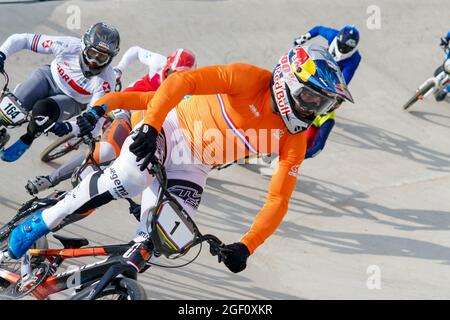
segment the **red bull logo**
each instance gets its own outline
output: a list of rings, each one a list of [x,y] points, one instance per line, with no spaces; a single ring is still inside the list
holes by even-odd
[[[304,48],[300,47],[301,48],[298,47],[294,48],[295,54],[293,63],[295,67],[297,69],[304,65],[309,59],[310,61],[310,56],[306,50]]]
[[[289,104],[284,103],[286,102],[286,98],[284,88],[282,84],[281,83],[280,75],[281,71],[281,67],[280,65],[275,69],[274,74],[274,89],[275,93],[274,93],[276,101],[279,111],[281,115],[285,115],[288,113],[292,112],[292,111],[289,105]]]

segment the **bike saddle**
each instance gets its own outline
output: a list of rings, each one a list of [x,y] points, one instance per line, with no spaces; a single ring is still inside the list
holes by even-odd
[[[89,244],[89,242],[87,239],[83,238],[72,238],[66,237],[59,235],[53,235],[53,237],[60,241],[64,247],[65,248],[76,249],[80,248]]]

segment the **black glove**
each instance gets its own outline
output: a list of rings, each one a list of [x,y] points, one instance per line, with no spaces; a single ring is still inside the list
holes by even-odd
[[[223,255],[223,260],[224,264],[228,267],[228,269],[234,273],[237,273],[242,271],[246,268],[246,264],[247,260],[250,255],[250,253],[246,245],[240,242],[237,242],[232,244],[226,245],[221,251]]]
[[[439,40],[441,41],[440,46],[445,47],[449,44],[449,39],[447,37],[443,37]]]
[[[107,105],[103,105],[101,106],[96,106],[91,108],[81,115],[77,117],[77,125],[79,128],[79,132],[78,136],[81,137],[89,134],[95,127],[95,126],[100,118],[104,115],[107,109]]]
[[[78,127],[79,127],[79,132],[78,136],[81,137],[87,135],[94,129],[97,122],[97,119],[95,115],[90,112],[86,112],[76,118],[76,122]]]
[[[155,161],[154,157],[156,150],[156,142],[158,134],[157,130],[150,125],[145,124],[140,127],[138,132],[133,137],[134,142],[130,146],[130,151],[137,157],[136,161],[138,162],[144,159],[144,160],[140,167],[140,171],[144,171],[150,163]]]
[[[51,130],[54,134],[60,137],[61,137],[70,133],[71,131],[72,133],[72,125],[68,122],[56,122]]]
[[[2,52],[0,50],[0,72],[3,72],[4,70],[4,63],[6,59],[6,55]]]

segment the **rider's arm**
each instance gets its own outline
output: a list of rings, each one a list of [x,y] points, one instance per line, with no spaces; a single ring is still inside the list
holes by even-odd
[[[143,64],[151,68],[161,67],[165,63],[167,59],[162,55],[150,51],[142,48],[138,46],[133,46],[128,49],[123,56],[119,63],[116,67],[121,71],[124,72],[127,67],[134,61],[139,60]]]
[[[342,69],[342,73],[345,80],[347,84],[349,84],[353,77],[355,72],[359,65],[361,60],[361,55],[357,52],[350,57],[351,58],[345,59],[347,60],[343,68]]]
[[[320,127],[316,137],[311,147],[307,149],[305,157],[305,159],[312,158],[319,154],[323,149],[335,123],[335,119],[329,119],[323,123]]]
[[[106,106],[106,113],[116,109],[135,110],[146,110],[149,104],[155,93],[156,92],[112,92],[103,96],[92,105],[95,106]]]
[[[250,229],[241,240],[247,247],[251,253],[271,235],[273,234],[280,224],[288,209],[288,203],[292,193],[296,185],[298,171],[306,150],[306,136],[302,134],[297,135],[291,135],[287,137],[285,142],[281,144],[280,154],[278,166],[270,182],[268,195],[265,204],[255,218]]]
[[[166,79],[155,93],[154,97],[149,104],[144,121],[159,131],[165,118],[169,111],[175,107],[186,95],[201,95],[216,94],[220,93],[227,94],[231,97],[245,97],[245,95],[250,94],[264,90],[268,90],[271,72],[248,64],[237,63],[226,65],[204,67],[193,70],[176,72],[171,75]]]
[[[337,30],[319,25],[320,26],[317,26],[308,31],[309,35],[310,33],[311,38],[313,38],[320,35],[321,36],[326,39],[330,42],[335,38],[338,32]]]
[[[99,135],[102,128],[106,120],[104,117],[101,117],[96,124],[93,130],[92,131],[92,135],[95,137]],[[71,134],[76,135],[78,136],[80,132],[78,125],[76,120],[71,120],[66,122],[70,123],[71,129],[70,135]]]
[[[71,40],[74,38],[68,37],[57,37],[38,34],[27,34],[14,34],[7,38],[7,39],[0,47],[0,51],[4,53],[6,57],[7,57],[19,51],[27,49],[38,53],[51,54],[56,52],[54,51],[64,43],[64,38],[68,38],[66,39]]]

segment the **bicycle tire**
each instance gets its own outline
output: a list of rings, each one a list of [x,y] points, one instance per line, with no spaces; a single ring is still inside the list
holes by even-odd
[[[145,289],[137,281],[130,278],[116,278],[100,293],[96,300],[106,300],[102,298],[110,296],[117,296],[117,299],[112,300],[148,300],[147,295]],[[84,300],[89,294],[92,289],[92,285],[87,287],[78,292],[75,296],[68,299],[72,300]]]
[[[434,75],[436,77],[442,72],[444,71],[444,66],[442,65],[440,66],[435,70]]]
[[[78,147],[82,142],[82,138],[79,138],[72,134],[59,138],[54,142],[47,147],[42,151],[40,156],[41,160],[42,161],[46,163],[57,159],[65,155],[78,148]],[[67,148],[67,147],[53,153],[56,149],[67,142],[71,140],[72,139],[76,139],[74,144],[73,142],[72,147]]]
[[[403,107],[404,110],[406,110],[410,107],[416,102],[418,101],[420,97],[424,95],[433,87],[433,83],[430,83],[429,85],[419,90],[407,101]]]

